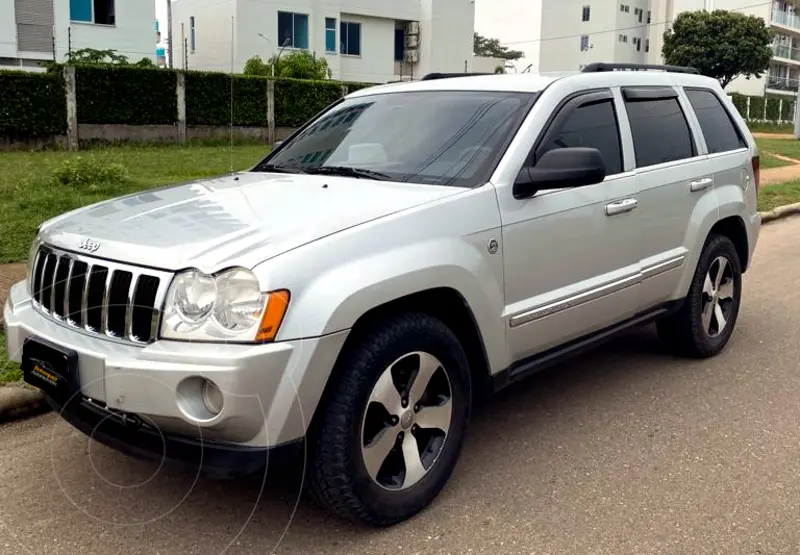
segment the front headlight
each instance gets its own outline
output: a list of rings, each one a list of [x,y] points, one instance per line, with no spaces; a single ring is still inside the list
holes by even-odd
[[[211,276],[196,270],[190,270],[180,273],[174,278],[167,294],[161,329],[161,338],[206,341],[261,342],[274,340],[290,299],[287,291],[261,292],[257,277],[247,269],[235,268]]]

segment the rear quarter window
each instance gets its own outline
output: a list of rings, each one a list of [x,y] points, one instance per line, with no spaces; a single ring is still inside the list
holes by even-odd
[[[709,153],[721,153],[748,147],[747,143],[728,112],[717,95],[710,90],[698,89],[684,89],[699,122]]]

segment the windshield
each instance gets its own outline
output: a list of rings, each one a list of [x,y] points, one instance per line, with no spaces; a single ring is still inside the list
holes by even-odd
[[[278,152],[263,161],[253,170],[313,173],[405,182],[469,187],[485,183],[536,97],[532,93],[438,90],[379,94],[348,99],[335,106],[283,145]]]

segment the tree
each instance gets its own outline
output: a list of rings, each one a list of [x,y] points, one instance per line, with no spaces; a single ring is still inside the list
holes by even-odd
[[[701,74],[718,79],[723,89],[735,78],[741,76],[759,78],[768,69],[773,53],[770,46],[774,35],[762,18],[731,11],[716,10],[712,12],[702,11],[683,12],[676,17],[671,28],[664,33],[664,44],[662,50],[665,63],[671,65],[695,67]]]
[[[307,51],[296,51],[280,56],[273,56],[266,63],[258,56],[251,57],[245,64],[244,75],[272,76],[272,67],[274,64],[274,77],[319,80],[330,79],[331,73],[326,59],[317,57]]]
[[[516,60],[524,57],[524,52],[515,50],[509,50],[509,48],[501,45],[498,39],[494,38],[486,38],[476,32],[474,35],[474,42],[473,49],[476,56],[494,57],[506,60]]]

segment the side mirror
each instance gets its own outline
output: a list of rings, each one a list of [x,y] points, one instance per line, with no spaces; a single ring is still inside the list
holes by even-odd
[[[514,183],[513,190],[514,197],[519,199],[530,197],[539,190],[548,189],[556,189],[596,184],[602,182],[606,175],[606,167],[602,156],[598,150],[593,148],[574,147],[556,149],[546,152],[533,167],[523,167]]]

